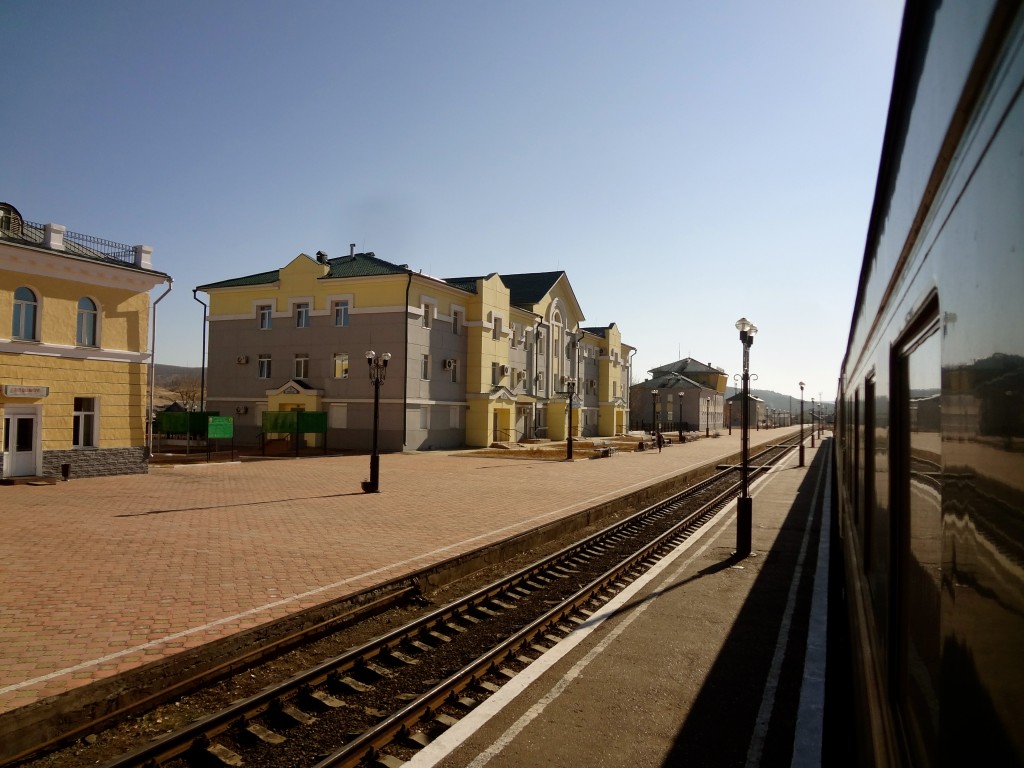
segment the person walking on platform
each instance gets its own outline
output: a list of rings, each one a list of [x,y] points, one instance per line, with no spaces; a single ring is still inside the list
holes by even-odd
[[[663,434],[659,431],[656,436],[656,440],[659,453],[660,453],[664,444],[664,439]]]

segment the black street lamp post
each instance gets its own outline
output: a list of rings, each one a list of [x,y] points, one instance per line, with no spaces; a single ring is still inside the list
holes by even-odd
[[[737,504],[737,555],[743,557],[748,556],[751,552],[752,528],[752,500],[749,494],[748,482],[749,468],[749,351],[758,328],[743,316],[735,325],[739,333],[743,351],[742,398],[743,404],[741,414],[741,496]]]
[[[710,410],[711,398],[709,395],[706,400],[706,437],[710,437]]]
[[[569,378],[566,380],[567,392],[568,427],[567,442],[567,460],[573,460],[573,399],[577,382],[575,378]]]
[[[804,418],[804,391],[805,383],[801,381],[799,384],[801,392],[800,411],[800,432],[799,455],[799,466],[802,467],[805,465],[804,442],[804,434],[803,430]]]
[[[811,399],[811,418],[812,420],[810,432],[811,440],[811,448],[815,448],[815,426],[814,421],[816,412],[815,407],[815,401],[813,397]]]
[[[379,457],[378,448],[380,388],[385,379],[387,366],[392,354],[386,352],[379,355],[371,350],[365,353],[368,364],[370,381],[374,387],[374,402],[372,448],[370,468],[370,481],[362,483],[363,491],[369,493],[379,493]]]
[[[679,441],[681,444],[684,440],[683,427],[683,398],[685,394],[685,390],[680,390],[678,393],[678,423]]]
[[[657,410],[659,389],[651,389],[652,399],[652,436],[656,436],[657,432]]]

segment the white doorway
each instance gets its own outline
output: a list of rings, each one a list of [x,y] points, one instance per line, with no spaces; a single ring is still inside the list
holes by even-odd
[[[34,476],[38,474],[40,461],[39,441],[39,415],[33,410],[19,412],[19,409],[8,406],[5,413],[3,423],[3,473],[5,477],[15,477]]]

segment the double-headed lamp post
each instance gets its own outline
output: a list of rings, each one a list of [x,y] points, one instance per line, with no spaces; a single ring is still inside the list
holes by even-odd
[[[652,399],[652,435],[656,437],[657,431],[657,409],[659,389],[651,389]]]
[[[706,437],[710,437],[710,410],[711,398],[709,395],[706,399]]]
[[[385,379],[387,366],[392,354],[386,352],[379,355],[371,350],[365,353],[368,364],[370,381],[374,387],[374,402],[372,448],[370,468],[370,480],[362,484],[363,492],[374,493],[379,492],[379,462],[378,443],[379,421],[379,406],[380,388]]]
[[[802,467],[805,465],[804,440],[803,434],[804,412],[804,392],[805,384],[802,380],[799,385],[801,391],[800,412],[800,432],[799,455],[799,466]]]
[[[567,460],[573,460],[573,399],[575,392],[577,382],[575,378],[567,378],[566,382],[567,392],[568,425],[567,444]]]
[[[742,398],[741,425],[741,495],[737,505],[737,555],[743,557],[748,556],[751,552],[752,528],[752,499],[749,495],[748,483],[749,443],[749,351],[758,328],[744,317],[735,323],[743,349]]]

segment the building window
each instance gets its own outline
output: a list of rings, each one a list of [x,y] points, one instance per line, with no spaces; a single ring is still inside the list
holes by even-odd
[[[96,415],[95,398],[83,398],[75,397],[73,405],[73,447],[78,448],[96,447]]]
[[[429,415],[430,411],[429,406],[422,406],[419,410],[419,423],[420,429],[429,430]]]
[[[537,350],[539,354],[545,354],[545,337],[542,331],[537,334]]]
[[[76,342],[78,346],[88,346],[93,347],[97,345],[97,320],[98,316],[97,305],[87,297],[82,297],[78,303]]]
[[[461,335],[462,317],[462,313],[459,311],[453,311],[452,316],[452,331],[453,335]]]
[[[458,406],[449,406],[449,427],[452,429],[459,429],[461,426],[460,418],[461,408]]]
[[[296,354],[294,360],[294,378],[301,379],[305,379],[309,377],[309,365],[310,359],[308,354]]]
[[[346,300],[333,301],[333,307],[334,325],[338,327],[345,327],[349,325],[349,302]]]
[[[430,380],[430,355],[425,354],[422,356],[421,377],[424,380]]]
[[[271,355],[267,354],[262,354],[258,356],[258,364],[257,368],[258,374],[258,378],[263,379],[267,379],[271,378]]]
[[[306,328],[310,327],[310,320],[309,303],[305,302],[295,304],[296,314],[296,327]]]
[[[259,327],[261,329],[271,329],[272,325],[272,309],[271,305],[261,305],[257,307]]]
[[[347,428],[347,404],[343,403],[331,403],[329,406],[329,427],[337,429],[343,429]]]
[[[14,295],[12,331],[12,338],[26,340],[37,340],[37,317],[38,303],[35,293],[30,289],[24,286],[16,289]]]
[[[333,358],[334,362],[333,367],[333,375],[335,379],[344,379],[349,377],[349,357],[347,353],[335,353]]]
[[[431,320],[432,308],[430,304],[424,303],[422,306],[422,327],[427,328],[427,329],[431,328]]]
[[[492,332],[492,340],[500,340],[502,333],[502,320],[499,316],[498,318],[494,318]]]

